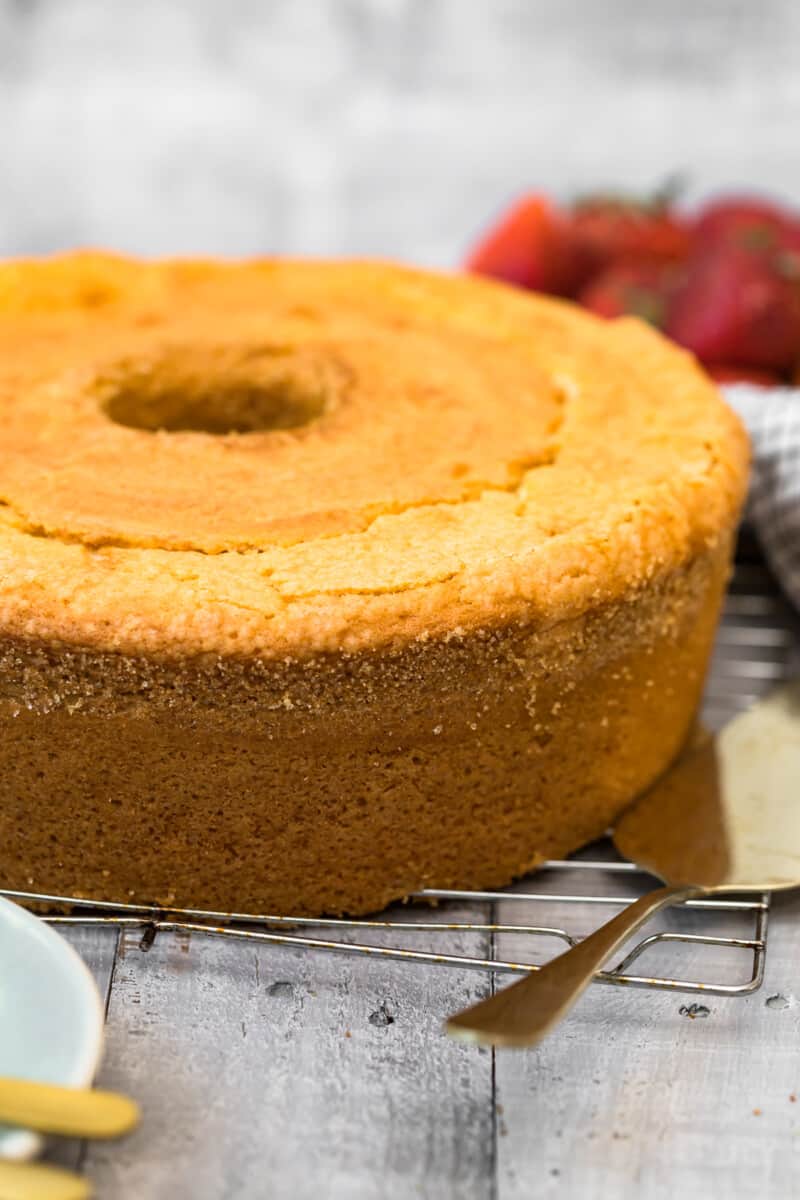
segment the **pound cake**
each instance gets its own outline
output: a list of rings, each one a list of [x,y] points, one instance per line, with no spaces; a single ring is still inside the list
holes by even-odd
[[[694,361],[634,319],[605,323],[570,306],[491,283],[364,262],[136,262],[97,253],[0,266],[0,882],[3,887],[138,902],[282,913],[367,912],[424,887],[497,886],[602,834],[622,808],[666,767],[680,747],[696,711],[723,592],[747,470],[747,438]]]

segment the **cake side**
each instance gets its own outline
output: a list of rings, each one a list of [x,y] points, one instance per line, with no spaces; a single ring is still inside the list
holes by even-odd
[[[0,878],[5,886],[96,897],[228,909],[302,913],[371,911],[424,886],[496,886],[603,833],[622,807],[664,769],[679,749],[696,710],[728,569],[730,537],[690,564],[629,598],[541,631],[523,622],[411,645],[392,655],[361,652],[281,665],[207,659],[146,661],[35,642],[6,643],[0,663]]]

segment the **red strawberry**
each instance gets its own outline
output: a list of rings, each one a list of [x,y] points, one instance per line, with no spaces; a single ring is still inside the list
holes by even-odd
[[[573,208],[571,227],[574,240],[581,259],[585,280],[616,261],[648,261],[669,262],[682,260],[689,251],[691,239],[686,223],[671,211],[663,200],[641,202],[620,198],[600,196],[579,201]]]
[[[781,386],[785,379],[779,374],[769,370],[722,364],[717,365],[713,364],[705,367],[706,371],[717,383],[724,384],[746,383],[757,386],[768,387]]]
[[[800,281],[800,221],[795,214],[787,211],[768,201],[755,198],[736,198],[714,202],[701,212],[696,222],[694,233],[696,252],[700,252],[709,245],[731,245],[769,259],[781,275]]]
[[[578,302],[601,317],[612,318],[627,314],[636,316],[661,329],[666,324],[671,302],[681,278],[681,268],[671,264],[650,261],[615,263],[599,274],[579,293]]]
[[[695,218],[694,231],[695,243],[699,246],[722,243],[735,245],[755,252],[772,250],[798,242],[799,235],[794,219],[784,210],[769,201],[754,197],[735,197],[712,201]]]
[[[790,368],[800,356],[800,288],[790,262],[779,253],[756,253],[731,244],[711,245],[697,254],[688,266],[684,281],[676,296],[665,327],[667,333],[705,362],[734,364],[780,371]]]
[[[796,219],[787,224],[780,247],[776,254],[780,270],[787,278],[791,279],[800,287],[800,219]]]
[[[466,267],[471,272],[489,276],[530,289],[561,295],[570,293],[576,277],[576,259],[566,222],[546,198],[537,194],[528,194],[517,200],[476,246],[467,258]]]

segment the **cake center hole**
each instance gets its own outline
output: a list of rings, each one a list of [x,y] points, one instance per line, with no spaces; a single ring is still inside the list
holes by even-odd
[[[281,353],[250,354],[238,357],[203,353],[172,358],[146,368],[126,368],[107,390],[101,407],[115,424],[151,432],[202,432],[215,435],[256,433],[300,428],[321,417],[334,399],[328,372],[312,361],[302,361]]]

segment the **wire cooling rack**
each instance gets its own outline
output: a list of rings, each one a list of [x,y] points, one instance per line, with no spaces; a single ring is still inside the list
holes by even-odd
[[[554,954],[576,943],[607,909],[622,908],[649,888],[653,881],[635,865],[621,860],[607,843],[569,860],[547,862],[525,881],[497,892],[426,889],[409,898],[425,906],[397,905],[375,919],[326,919],[143,906],[82,900],[58,895],[5,890],[0,894],[37,909],[70,906],[70,915],[48,915],[46,919],[57,924],[113,927],[138,932],[140,949],[147,950],[162,932],[181,932],[359,956],[512,974],[535,971]],[[601,983],[729,996],[749,994],[763,981],[770,897],[765,895],[688,901],[667,914],[666,925],[630,945],[618,965],[595,976]],[[798,668],[800,643],[796,621],[758,556],[745,545],[741,550],[717,641],[702,713],[707,724],[717,728]],[[644,975],[631,970],[644,954],[674,945],[703,947],[708,979],[673,977],[668,973]],[[738,978],[732,982],[721,978],[720,951],[738,956]],[[469,936],[479,941],[480,953],[463,954],[459,947]],[[424,948],[400,945],[423,934]],[[697,973],[697,954],[692,954],[693,973]]]

